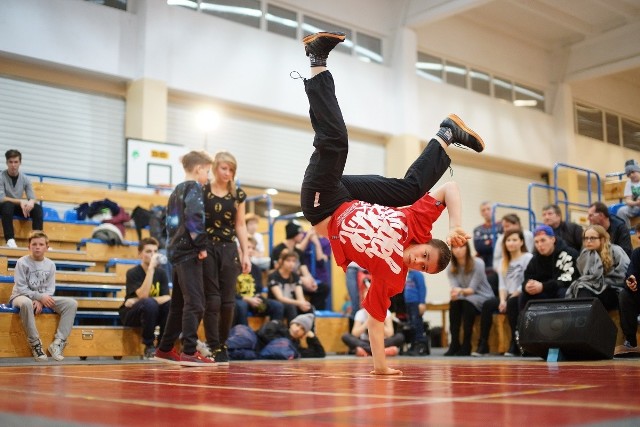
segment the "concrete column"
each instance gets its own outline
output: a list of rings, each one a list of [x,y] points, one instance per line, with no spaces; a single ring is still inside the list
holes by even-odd
[[[166,82],[145,78],[133,81],[128,85],[126,96],[126,114],[125,137],[154,141],[165,142],[167,137],[167,114],[168,92]]]

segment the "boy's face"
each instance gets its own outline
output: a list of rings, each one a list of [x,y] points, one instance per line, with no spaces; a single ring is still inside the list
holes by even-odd
[[[539,234],[534,237],[534,244],[536,249],[540,254],[544,256],[548,256],[552,254],[555,248],[555,237],[551,237],[545,234]]]
[[[636,183],[640,181],[640,172],[634,171],[632,171],[627,175],[631,182]]]
[[[204,185],[207,183],[209,176],[210,169],[210,165],[197,165],[194,172],[196,179],[196,181],[202,185]]]
[[[289,327],[289,333],[293,338],[298,339],[302,338],[306,333],[305,329],[300,325],[297,323],[291,323]]]
[[[40,260],[44,259],[44,256],[48,249],[48,245],[45,238],[40,237],[38,238],[33,238],[29,243],[29,250],[32,257],[36,260]]]
[[[8,174],[15,177],[18,174],[20,165],[21,165],[20,157],[15,156],[17,157],[12,157],[6,160],[7,170]]]
[[[158,246],[150,244],[148,244],[144,246],[142,252],[141,251],[139,255],[140,255],[141,263],[145,265],[149,265],[154,254],[155,255],[158,251]]]
[[[295,257],[287,257],[282,263],[282,267],[284,270],[288,272],[292,272],[296,269],[297,261]]]
[[[403,257],[404,264],[411,269],[432,274],[438,273],[437,272],[439,257],[439,250],[431,245],[425,244],[412,244],[404,250]]]
[[[258,221],[256,220],[251,220],[246,222],[247,231],[249,234],[253,234],[257,231],[258,227]]]

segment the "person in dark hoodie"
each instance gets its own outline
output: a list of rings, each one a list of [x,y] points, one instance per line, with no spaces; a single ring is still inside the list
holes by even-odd
[[[544,299],[565,298],[568,287],[580,276],[576,263],[579,254],[576,250],[567,245],[563,240],[557,239],[552,228],[548,225],[540,225],[534,231],[534,243],[536,251],[526,267],[518,307],[520,313],[531,299]],[[508,351],[509,355],[519,355],[519,349],[513,345]]]
[[[258,339],[258,352],[274,340],[278,338],[285,338],[289,339],[301,358],[324,358],[326,354],[324,349],[320,341],[313,331],[314,316],[311,312],[296,316],[289,324],[288,329],[282,321],[273,320],[266,323],[257,333]],[[306,336],[306,347],[302,347],[301,339]]]

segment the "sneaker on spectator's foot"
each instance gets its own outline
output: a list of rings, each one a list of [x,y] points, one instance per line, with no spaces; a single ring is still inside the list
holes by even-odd
[[[365,349],[361,347],[356,347],[356,351],[355,353],[357,357],[366,357],[369,355]]]
[[[640,349],[637,345],[633,345],[626,339],[623,344],[615,347],[614,352],[614,356],[619,357],[637,357],[640,353]]]
[[[385,355],[389,357],[397,356],[399,352],[399,348],[396,346],[385,347]]]
[[[196,367],[216,367],[217,363],[211,358],[207,358],[203,356],[197,351],[193,355],[189,355],[183,352],[180,355],[180,359],[178,362],[181,366]]]
[[[199,340],[197,340],[196,349],[202,356],[207,357],[212,357],[213,355],[212,351],[210,349],[206,343]]]
[[[213,353],[213,359],[217,365],[228,365],[230,360],[229,357],[226,345],[221,345],[220,347],[216,349]]]
[[[486,356],[489,354],[489,350],[488,346],[486,342],[481,342],[478,346],[476,350],[470,354],[475,357],[479,357]]]
[[[47,357],[42,348],[41,340],[31,346],[32,354],[35,360],[39,362],[43,361],[47,361]]]
[[[331,50],[339,43],[343,42],[347,36],[343,33],[339,32],[319,32],[305,37],[303,40],[306,54],[310,59],[312,67],[322,66],[326,66],[326,61]]]
[[[180,360],[180,355],[176,352],[174,347],[168,351],[163,351],[158,348],[155,352],[154,360],[169,363],[178,363]]]
[[[430,350],[428,344],[423,342],[414,342],[411,346],[411,348],[405,353],[404,354],[408,356],[426,356],[430,354]]]
[[[436,135],[443,139],[448,144],[453,144],[469,148],[477,152],[482,152],[485,146],[483,141],[479,135],[469,128],[466,125],[456,114],[450,114],[440,123],[440,129]]]
[[[522,356],[522,355],[518,347],[515,343],[516,342],[512,342],[508,351],[504,353],[504,356],[509,357],[518,357]]]
[[[66,341],[55,339],[50,345],[48,348],[49,352],[50,353],[52,358],[57,361],[61,361],[64,359],[63,352],[64,348],[66,345]]]
[[[156,351],[156,348],[152,345],[148,345],[150,346],[146,346],[144,352],[144,359],[149,360],[154,359]]]
[[[10,248],[16,248],[18,247],[14,239],[8,239],[6,242],[6,246]]]

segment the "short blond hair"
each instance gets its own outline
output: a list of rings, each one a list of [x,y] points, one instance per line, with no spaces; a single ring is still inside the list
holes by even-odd
[[[181,160],[183,167],[186,172],[192,172],[198,166],[209,166],[213,164],[213,161],[209,154],[204,151],[191,151],[183,156]]]
[[[34,230],[29,234],[28,241],[29,245],[33,239],[40,238],[44,238],[46,242],[47,246],[49,243],[49,239],[47,235],[47,234],[40,230]]]

